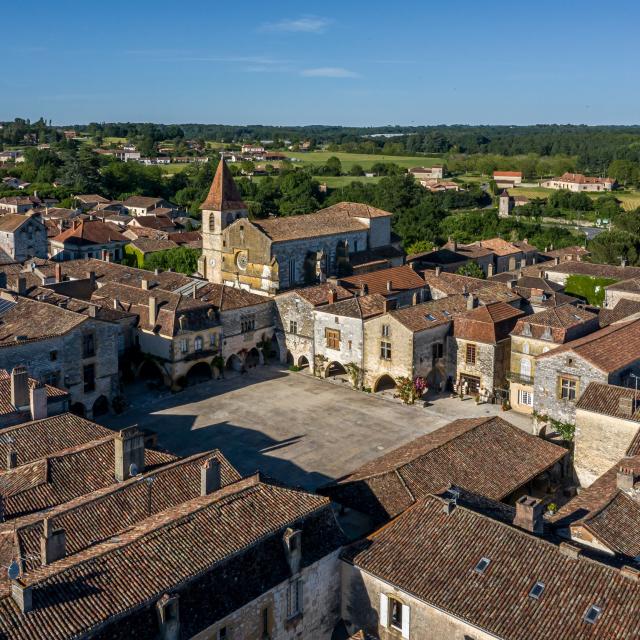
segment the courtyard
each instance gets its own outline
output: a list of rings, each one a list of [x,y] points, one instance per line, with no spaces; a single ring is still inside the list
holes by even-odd
[[[404,406],[393,398],[353,391],[345,384],[315,378],[310,375],[272,366],[259,366],[242,375],[236,373],[222,380],[214,380],[190,387],[177,394],[139,391],[133,396],[131,406],[123,414],[102,419],[102,423],[112,428],[120,428],[134,424],[158,433],[158,445],[182,456],[214,448],[220,449],[244,476],[259,470],[266,475],[291,485],[311,489],[346,474],[360,465],[418,436],[432,431],[455,419],[499,415],[531,433],[531,418],[510,412],[503,413],[497,405],[476,405],[473,400],[444,397],[433,399],[427,405]]]

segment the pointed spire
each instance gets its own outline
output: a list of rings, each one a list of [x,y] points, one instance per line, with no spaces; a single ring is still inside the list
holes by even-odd
[[[209,210],[216,211],[246,209],[246,206],[241,197],[232,175],[223,157],[219,163],[210,189],[207,197],[200,207],[203,210]]]

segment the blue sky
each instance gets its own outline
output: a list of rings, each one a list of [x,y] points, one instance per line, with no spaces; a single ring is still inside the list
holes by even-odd
[[[317,3],[280,1],[162,0],[111,0],[107,1],[27,0],[2,6],[3,72],[0,76],[0,119],[42,116],[59,124],[112,121],[198,122],[240,124],[331,124],[372,126],[390,124],[526,124],[535,123],[638,124],[640,120],[640,4],[626,0],[604,4],[590,0],[519,2],[455,0],[351,1]]]

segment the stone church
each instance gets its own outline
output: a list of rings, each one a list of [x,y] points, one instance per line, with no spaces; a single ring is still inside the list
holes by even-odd
[[[248,212],[226,163],[221,159],[208,195],[201,206],[202,220],[203,253],[199,263],[199,272],[210,281],[248,290],[265,295],[273,295],[282,290],[325,281],[328,276],[346,276],[354,273],[401,265],[405,258],[396,240],[392,242],[391,213],[364,204],[343,202],[310,214],[255,220],[248,220]]]

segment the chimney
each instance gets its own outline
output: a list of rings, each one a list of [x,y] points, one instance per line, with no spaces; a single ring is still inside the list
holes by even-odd
[[[53,563],[65,557],[66,553],[66,535],[64,529],[52,529],[49,518],[45,518],[43,522],[43,534],[40,541],[41,553],[41,562],[43,566]]]
[[[28,613],[33,609],[32,594],[32,586],[27,586],[22,582],[18,580],[11,580],[11,592],[12,598],[22,613]]]
[[[368,291],[368,286],[367,284],[363,282],[360,287],[360,295],[362,296],[367,295]]]
[[[2,272],[0,272],[0,288],[6,288],[7,286],[7,278],[6,273]]]
[[[635,582],[638,582],[640,579],[640,570],[636,567],[628,565],[623,565],[620,569],[621,575],[626,578]]]
[[[6,469],[8,470],[13,469],[17,467],[17,452],[14,450],[10,450],[7,452]]]
[[[438,266],[435,267],[435,273],[436,277],[440,276],[442,269],[442,267],[438,265]]]
[[[26,291],[26,279],[23,277],[18,277],[17,280],[17,291],[18,295],[24,295]]]
[[[221,488],[221,472],[220,463],[217,459],[212,457],[204,462],[204,463],[201,467],[201,495],[203,496],[208,495]]]
[[[47,391],[45,385],[39,382],[34,386],[29,389],[30,412],[32,420],[38,420],[46,418],[48,414],[47,395]]]
[[[627,262],[625,258],[622,258],[621,261],[621,267],[626,267]]]
[[[541,500],[526,495],[519,498],[516,502],[516,513],[514,521],[514,525],[533,533],[539,534],[543,533],[544,527],[543,515],[544,511],[544,506]]]
[[[476,308],[478,303],[478,299],[475,295],[471,294],[468,294],[466,304],[467,310],[472,310]]]
[[[492,262],[487,265],[487,277],[489,278],[493,277],[494,273],[494,267],[493,262]]]
[[[618,401],[618,411],[622,414],[627,417],[631,417],[635,410],[635,398],[628,396],[621,396]]]
[[[389,300],[390,299],[385,298],[383,302],[383,313],[387,313],[393,310],[393,301]]]
[[[617,472],[616,478],[616,482],[617,488],[623,491],[632,491],[634,488],[636,477],[633,469],[628,467],[620,467]]]
[[[328,303],[331,304],[335,303],[337,298],[337,291],[331,288],[328,292]]]
[[[386,284],[386,288],[388,292],[391,292],[393,289],[392,281],[390,280],[388,280]]]
[[[95,288],[95,284],[96,276],[95,271],[89,271],[87,275],[88,278],[90,283],[91,288],[93,289]]]
[[[119,307],[119,300],[116,298],[114,298],[113,301],[113,307],[116,311]]]
[[[80,220],[76,219],[74,219],[73,222],[73,228],[74,230],[78,228],[80,226],[81,222]]]
[[[145,464],[145,452],[144,435],[138,430],[137,426],[131,426],[120,431],[116,436],[114,440],[115,450],[115,476],[116,480],[121,482],[144,470]]]
[[[509,289],[513,289],[514,288],[514,284],[518,281],[517,280],[511,279],[507,281],[506,284]]]
[[[62,264],[58,262],[58,263],[55,264],[54,269],[55,278],[55,282],[58,283],[62,282],[63,277],[62,274]]]
[[[559,265],[560,263],[560,257],[556,256],[554,259],[554,263],[555,265]]]
[[[456,506],[456,501],[452,499],[448,499],[450,500],[445,500],[443,506],[443,512],[447,515],[449,515],[455,510]]]
[[[192,295],[193,299],[197,299],[197,285],[194,283],[192,290]]]
[[[155,268],[154,271],[154,275],[159,275],[160,271],[159,268]]]
[[[108,250],[104,249],[102,251],[102,260],[106,262],[110,262],[111,258],[110,252]]]
[[[149,324],[152,330],[155,326],[157,322],[157,313],[158,309],[157,298],[153,296],[149,296]]]
[[[284,533],[283,538],[283,545],[284,543],[286,557],[292,574],[297,574],[300,568],[302,552],[302,532],[299,530],[294,530],[291,528],[287,528]]]
[[[17,408],[29,407],[29,396],[28,373],[26,367],[19,365],[11,371],[11,403]]]
[[[577,560],[581,553],[581,548],[567,542],[561,542],[559,546],[559,551],[564,555],[572,559],[576,559]]]
[[[146,279],[142,279],[141,282],[141,288],[144,290],[149,290],[149,281]]]

